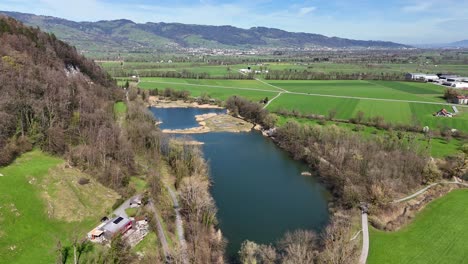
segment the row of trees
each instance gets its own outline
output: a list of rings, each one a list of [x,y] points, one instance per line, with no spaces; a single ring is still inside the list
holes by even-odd
[[[319,234],[309,230],[298,230],[286,233],[275,245],[264,245],[249,241],[244,241],[239,252],[239,260],[244,264],[262,263],[267,264],[283,263],[292,264],[334,263],[356,263],[359,250],[359,246],[357,242],[348,240],[352,235],[350,232],[351,228],[349,219],[341,217],[334,217],[323,233]]]
[[[189,143],[184,140],[172,139],[163,147],[164,155],[176,177],[175,185],[178,191],[181,205],[181,212],[186,221],[184,226],[187,242],[187,257],[191,263],[224,263],[224,251],[226,243],[220,232],[215,229],[218,223],[216,218],[217,208],[209,190],[210,186],[210,182],[207,164],[203,158],[200,147]]]
[[[232,96],[226,100],[226,108],[235,116],[240,116],[246,119],[251,122],[262,125],[266,129],[273,128],[277,120],[275,115],[269,114],[269,112],[263,108],[263,104],[252,102],[244,98],[236,96]]]
[[[305,70],[301,71],[297,70],[293,70],[271,70],[267,75],[266,73],[265,79],[270,80],[382,80],[401,81],[405,80],[405,75],[401,73],[379,72],[367,72],[363,73],[359,72],[352,73],[340,72],[320,72]]]

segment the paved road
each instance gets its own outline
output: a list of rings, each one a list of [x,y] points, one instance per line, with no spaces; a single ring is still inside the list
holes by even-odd
[[[142,196],[140,195],[135,195],[128,199],[123,202],[119,207],[114,210],[113,214],[117,215],[118,216],[122,216],[128,218],[128,216],[125,211],[126,209],[130,208],[130,201],[134,199],[139,198]]]
[[[368,100],[372,101],[395,102],[409,103],[428,104],[445,106],[447,105],[451,106],[464,107],[468,107],[468,105],[450,104],[451,103],[439,102],[422,101],[408,100],[392,99],[378,98],[365,97],[347,96],[334,95],[322,94],[309,93],[297,92],[293,92],[285,90],[276,86],[270,85],[278,89],[284,90],[282,93],[287,94],[299,95],[319,97],[338,98],[345,99],[349,99]],[[204,85],[200,84],[192,84],[171,82],[157,81],[142,81],[145,82],[164,84],[171,84],[202,87],[212,88],[229,89],[246,90],[268,92],[272,93],[276,93],[279,91],[254,88],[235,87],[227,86]],[[256,79],[263,83],[268,84],[266,82]]]
[[[368,217],[367,213],[362,212],[362,230],[363,238],[362,249],[359,261],[359,264],[365,264],[367,260],[369,248],[369,240],[368,221]]]
[[[160,240],[162,246],[163,252],[165,259],[167,259],[171,256],[170,252],[166,236],[165,235],[164,230],[160,221],[160,216],[152,200],[150,200],[148,204],[148,205],[150,209],[153,213],[153,218],[156,222],[157,231],[159,240]]]
[[[187,247],[185,238],[183,225],[182,218],[180,213],[180,209],[178,201],[177,196],[173,190],[169,187],[167,187],[167,189],[170,195],[173,202],[174,208],[176,215],[176,228],[179,241],[182,253],[182,259],[184,264],[188,264],[189,263],[187,257]]]

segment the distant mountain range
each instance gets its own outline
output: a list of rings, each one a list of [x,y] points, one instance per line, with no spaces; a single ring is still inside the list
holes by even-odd
[[[387,48],[395,49],[409,47],[409,46],[392,42],[355,40],[335,37],[328,37],[317,34],[288,32],[283,30],[263,27],[255,27],[248,29],[243,29],[230,26],[216,26],[194,25],[175,23],[151,23],[139,24],[132,21],[123,19],[119,20],[91,22],[76,22],[54,17],[29,14],[14,12],[0,11],[0,13],[14,18],[28,25],[37,26],[46,31],[54,33],[57,37],[74,45],[80,50],[97,51],[138,51],[181,48],[228,48],[243,49],[268,47],[273,48]]]
[[[463,40],[454,42],[450,43],[434,44],[427,44],[415,45],[416,47],[425,48],[468,48],[468,40]]]

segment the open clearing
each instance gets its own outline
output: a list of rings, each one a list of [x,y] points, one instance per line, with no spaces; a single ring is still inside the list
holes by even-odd
[[[24,154],[9,166],[0,168],[0,173],[4,175],[0,180],[0,255],[3,263],[54,263],[56,254],[55,249],[59,239],[64,246],[70,245],[73,236],[84,237],[88,231],[92,229],[106,213],[107,206],[113,204],[118,196],[116,193],[93,181],[89,175],[85,175],[76,170],[65,168],[63,159],[50,156],[36,150],[31,152]],[[87,185],[79,186],[77,180],[82,177],[92,180]],[[83,208],[87,209],[76,215],[76,211]],[[71,262],[72,256],[68,256]]]
[[[368,259],[368,263],[397,263],[401,264],[408,263],[414,264],[423,263],[468,263],[468,245],[465,240],[468,236],[468,229],[466,223],[468,216],[468,190],[455,190],[445,196],[432,202],[420,213],[416,217],[413,222],[401,230],[396,232],[386,232],[370,229],[370,253]]]

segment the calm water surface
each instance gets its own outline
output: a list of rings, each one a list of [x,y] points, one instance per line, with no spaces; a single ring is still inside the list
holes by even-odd
[[[162,129],[184,129],[188,128],[197,127],[198,123],[195,119],[195,115],[198,115],[210,113],[226,113],[226,109],[213,109],[191,108],[155,108],[151,107],[150,110],[156,118],[158,120],[164,122],[158,126]]]
[[[309,229],[320,231],[326,224],[328,220],[327,200],[328,194],[325,188],[313,177],[301,176],[301,172],[309,170],[305,164],[292,159],[269,139],[264,137],[258,132],[246,133],[212,133],[192,135],[194,139],[204,142],[203,148],[204,156],[209,161],[210,172],[213,182],[212,193],[218,208],[218,217],[223,234],[229,241],[227,252],[230,256],[236,255],[241,243],[246,239],[260,243],[274,243],[287,231],[298,229]],[[158,109],[156,116],[166,124],[173,124],[169,120],[178,117],[177,126],[164,128],[175,128],[185,122],[190,123],[193,118],[193,109],[174,108]]]

